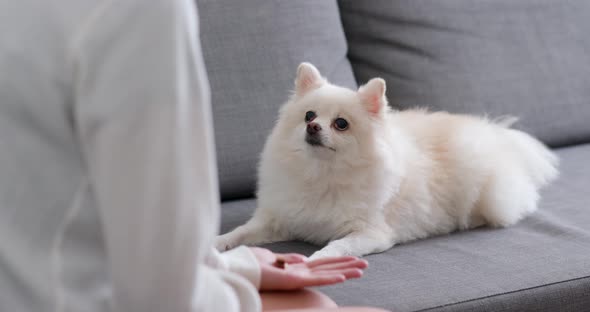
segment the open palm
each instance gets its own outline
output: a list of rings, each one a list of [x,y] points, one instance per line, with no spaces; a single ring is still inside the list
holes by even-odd
[[[261,290],[289,290],[300,289],[305,287],[326,285],[340,283],[348,279],[361,277],[363,273],[362,269],[366,268],[369,264],[364,260],[352,256],[338,257],[332,257],[308,261],[305,256],[298,254],[276,254],[266,249],[260,248],[251,248],[260,264],[261,272]],[[277,257],[285,262],[285,268],[281,268],[276,266]]]

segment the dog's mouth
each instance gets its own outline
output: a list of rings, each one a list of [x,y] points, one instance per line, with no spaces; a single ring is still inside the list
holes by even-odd
[[[329,149],[333,151],[337,151],[334,148],[329,146],[325,145],[319,137],[310,135],[306,135],[305,140],[306,142],[312,146],[317,147],[321,147]]]

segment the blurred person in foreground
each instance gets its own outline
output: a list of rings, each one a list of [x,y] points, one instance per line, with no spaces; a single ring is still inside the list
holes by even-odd
[[[199,44],[197,12],[193,2],[181,0],[132,1],[101,1],[79,0],[61,1],[58,5],[45,1],[26,0],[18,1],[0,0],[0,311],[252,311],[297,308],[332,309],[336,304],[320,293],[301,288],[338,283],[361,276],[367,262],[353,257],[342,257],[311,261],[298,254],[275,254],[266,249],[241,247],[222,255],[211,247],[219,224],[219,208],[209,91]],[[369,308],[341,308],[350,311],[369,311]],[[289,292],[267,292],[274,290],[294,290]]]

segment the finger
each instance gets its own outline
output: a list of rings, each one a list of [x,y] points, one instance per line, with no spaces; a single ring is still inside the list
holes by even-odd
[[[349,256],[344,256],[340,257],[333,257],[321,258],[316,260],[310,261],[306,264],[311,268],[320,265],[334,263],[345,262],[353,260],[358,259],[357,257]]]
[[[338,270],[334,270],[315,272],[313,273],[321,276],[324,275],[340,274],[344,275],[347,279],[359,278],[363,276],[363,271],[359,269],[355,268],[349,268],[347,269]]]
[[[311,268],[312,271],[325,270],[332,270],[339,269],[356,268],[363,269],[367,267],[369,263],[365,260],[360,259],[356,259],[351,261],[336,263],[332,263],[314,266],[315,267]]]
[[[303,255],[294,253],[289,253],[287,254],[276,254],[277,256],[277,258],[281,258],[287,263],[292,264],[297,263],[301,263],[307,261],[307,257]]]
[[[329,274],[324,274],[312,275],[303,277],[299,280],[297,284],[301,287],[321,286],[335,284],[344,282],[346,280],[346,276],[343,274],[336,274],[333,273]]]

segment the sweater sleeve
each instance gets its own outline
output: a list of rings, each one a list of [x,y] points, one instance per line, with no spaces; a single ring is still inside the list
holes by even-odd
[[[223,253],[219,253],[216,249],[212,249],[207,258],[207,263],[212,267],[229,271],[245,277],[252,285],[258,289],[260,288],[260,267],[256,258],[247,246],[241,246]]]
[[[116,311],[167,311],[172,312],[205,311],[259,311],[261,306],[256,287],[260,273],[254,257],[248,249],[240,249],[224,256],[214,255],[216,266],[207,264],[219,218],[219,208],[209,91],[198,39],[197,18],[193,2],[188,0],[164,0],[150,1],[136,0],[132,1],[110,1],[97,7],[72,41],[71,54],[75,85],[73,119],[89,173],[89,178],[99,210],[105,238],[113,288],[113,304]]]

